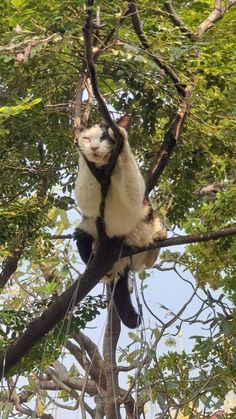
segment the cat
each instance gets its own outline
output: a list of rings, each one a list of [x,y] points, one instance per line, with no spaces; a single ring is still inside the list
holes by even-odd
[[[153,243],[157,240],[166,238],[166,231],[161,226],[159,218],[155,216],[150,204],[144,196],[145,184],[128,142],[127,130],[129,121],[126,116],[116,121],[123,138],[124,144],[111,175],[111,182],[105,202],[104,220],[107,237],[124,236],[124,243],[130,246],[143,247]],[[102,169],[108,162],[114,145],[114,136],[111,130],[101,125],[95,125],[90,128],[81,131],[77,139],[80,152],[79,163],[79,171],[76,182],[75,195],[83,215],[82,220],[74,235],[80,255],[83,261],[87,263],[92,255],[98,236],[96,222],[99,213],[101,198],[101,186],[90,170],[84,159],[83,155],[98,168]],[[113,294],[114,302],[119,316],[124,324],[132,329],[140,325],[140,318],[132,305],[129,289],[128,281],[130,269],[137,271],[152,267],[159,253],[159,249],[152,249],[130,257],[121,258],[106,275],[106,279],[113,282],[117,273],[118,278]]]
[[[105,201],[104,220],[106,233],[109,238],[117,236],[121,237],[131,232],[138,222],[145,216],[143,204],[145,189],[145,183],[129,145],[128,140],[127,131],[129,120],[126,115],[118,120],[116,123],[120,130],[124,143],[112,173],[110,186]],[[114,144],[115,145],[113,131],[105,126],[96,124],[90,128],[81,131],[77,139],[79,150],[81,151],[79,159],[79,172],[76,180],[75,191],[75,196],[83,215],[83,219],[85,221],[88,232],[97,238],[96,222],[95,221],[99,215],[101,199],[101,186],[90,170],[83,156],[84,154],[89,162],[93,162],[98,169],[104,167],[109,161]],[[81,226],[83,230],[83,220]]]

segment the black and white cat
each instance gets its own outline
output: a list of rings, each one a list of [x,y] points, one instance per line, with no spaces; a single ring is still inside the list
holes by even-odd
[[[138,247],[143,247],[166,237],[166,231],[161,227],[160,220],[155,215],[150,205],[144,198],[145,186],[144,181],[128,142],[127,132],[129,121],[125,115],[117,123],[123,138],[124,144],[118,158],[111,176],[111,181],[105,202],[104,220],[107,237],[123,236],[126,245]],[[98,238],[96,223],[99,212],[101,200],[101,186],[88,167],[83,155],[98,168],[103,168],[109,161],[114,145],[114,136],[111,129],[101,125],[95,125],[90,128],[81,131],[77,139],[79,150],[81,151],[79,159],[79,171],[76,182],[75,191],[76,200],[83,214],[83,218],[75,233],[75,237],[80,255],[83,261],[87,263],[92,253],[93,244]],[[106,275],[107,280],[113,281],[117,273],[118,281],[113,294],[116,308],[121,319],[128,327],[133,328],[139,325],[140,319],[132,304],[128,287],[128,277],[130,268],[135,271],[139,271],[152,267],[159,253],[159,249],[154,249],[129,257],[121,258]]]
[[[138,223],[145,215],[143,204],[145,185],[144,181],[128,142],[127,131],[128,119],[126,117],[120,119],[117,123],[124,140],[124,143],[111,176],[111,183],[106,198],[104,216],[105,227],[106,233],[109,238],[116,236],[124,236],[132,231]],[[86,225],[85,230],[89,232],[95,237],[97,236],[96,223],[94,223],[99,214],[101,199],[101,188],[98,181],[91,172],[83,156],[84,154],[89,161],[94,163],[97,168],[101,168],[108,163],[114,144],[114,136],[111,129],[101,125],[95,125],[90,128],[83,130],[79,135],[77,139],[79,148],[82,153],[79,158],[79,171],[76,182],[75,189],[75,193],[76,199],[83,214]],[[81,226],[83,230],[83,220]]]

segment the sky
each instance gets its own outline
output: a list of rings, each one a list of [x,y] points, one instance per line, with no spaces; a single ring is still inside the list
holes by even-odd
[[[189,283],[185,282],[172,271],[161,272],[156,269],[151,269],[149,278],[145,280],[145,298],[148,305],[154,314],[166,321],[171,320],[171,312],[177,313],[191,296],[193,291]],[[199,325],[183,326],[179,335],[175,336],[176,346],[170,348],[165,344],[166,338],[161,339],[157,349],[158,356],[170,350],[181,352],[183,349],[187,352],[191,352],[194,341],[188,338],[193,335],[205,335],[206,331],[202,330]],[[89,336],[98,346],[102,352],[102,344],[106,321],[106,312],[105,309],[95,320],[89,323],[83,332]],[[53,413],[55,418],[60,419],[77,419],[81,418],[81,411],[73,412],[58,408],[54,408]],[[130,330],[123,325],[122,326],[121,334],[119,339],[118,348],[123,348],[131,342],[129,335]],[[144,328],[155,327],[157,323],[156,319],[151,316],[141,301],[144,315]],[[199,299],[195,297],[182,315],[185,318],[193,314],[199,309],[200,303]],[[147,419],[154,419],[156,413],[155,408],[149,404],[148,408]],[[120,386],[127,389],[127,377],[123,373],[120,379]],[[91,294],[95,295],[100,294],[103,289],[103,284],[98,284]],[[74,361],[73,357],[64,357],[63,362],[65,366],[71,365]],[[186,279],[195,282],[190,273],[181,271],[181,275]],[[180,246],[172,248],[173,251],[184,251],[184,246]],[[140,289],[141,281],[136,273],[136,281],[138,289]],[[174,324],[170,329],[171,333],[175,334],[178,332]],[[140,329],[132,331],[140,336]],[[140,344],[135,344],[132,348],[138,349]],[[148,333],[148,329],[144,333],[149,340]],[[132,299],[135,301],[135,297],[133,293]],[[86,400],[90,405],[92,401]],[[142,298],[139,291],[139,298]]]

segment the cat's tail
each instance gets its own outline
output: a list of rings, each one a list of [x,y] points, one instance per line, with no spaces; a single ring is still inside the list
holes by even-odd
[[[123,273],[118,273],[118,280],[116,284],[117,285],[111,285],[112,289],[115,286],[113,293],[112,291],[113,296],[113,300],[118,314],[123,324],[124,324],[129,328],[133,329],[139,326],[141,322],[141,319],[139,315],[136,311],[132,303],[130,291],[129,286],[129,273],[130,269],[126,268]]]
[[[140,324],[140,317],[136,311],[132,304],[129,286],[129,268],[125,268],[124,273],[118,273],[118,280],[113,293],[113,300],[118,314],[122,322],[129,328],[137,328]],[[94,238],[92,235],[81,229],[77,227],[73,235],[81,258],[86,265],[92,256],[92,253]],[[111,288],[115,287],[111,284]]]

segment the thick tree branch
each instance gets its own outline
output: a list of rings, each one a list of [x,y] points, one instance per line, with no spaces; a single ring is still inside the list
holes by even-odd
[[[2,263],[2,270],[0,274],[0,288],[3,289],[11,275],[16,271],[18,264],[20,258],[24,250],[28,236],[28,228],[26,227],[21,230],[16,238],[15,242],[12,246],[11,253],[11,255],[6,258]]]
[[[120,406],[118,402],[120,393],[119,394],[118,372],[116,366],[116,350],[121,328],[119,319],[114,305],[112,301],[112,296],[108,284],[107,287],[107,291],[110,302],[108,310],[108,316],[105,333],[103,341],[104,371],[105,370],[106,383],[107,389],[104,400],[104,406],[105,414],[107,419],[112,419],[116,417],[120,419]]]
[[[89,363],[89,374],[94,382],[96,382],[96,383],[99,388],[101,387],[106,390],[106,383],[104,375],[103,366],[97,365],[91,360]],[[73,343],[69,340],[68,340],[66,344],[66,347],[70,352],[76,359],[80,364],[85,371],[86,367],[84,364],[84,359],[83,354],[79,347]]]
[[[89,337],[85,335],[80,331],[79,334],[74,336],[74,339],[79,343],[81,340],[83,344],[83,345],[89,356],[91,360],[93,360],[99,368],[103,366],[103,360],[101,354],[100,354],[97,346]]]
[[[186,119],[188,111],[190,107],[191,101],[192,86],[190,85],[185,88],[185,92],[184,96],[180,98],[179,106],[174,116],[170,118],[169,127],[164,135],[164,140],[153,161],[147,174],[146,183],[146,195],[149,195],[163,171],[167,164],[176,146]]]
[[[99,246],[95,256],[80,279],[59,296],[57,301],[49,306],[47,310],[37,319],[31,322],[24,333],[0,355],[0,376],[7,374],[11,367],[15,365],[24,355],[64,317],[68,309],[72,309],[72,301],[77,305],[87,294],[112,267],[115,262],[119,257],[121,247],[122,243],[122,239],[109,239],[103,247]]]
[[[231,227],[215,231],[212,231],[203,233],[199,233],[191,235],[179,237],[175,237],[164,240],[157,241],[156,243],[145,248],[128,248],[128,246],[123,246],[122,256],[130,256],[148,250],[156,248],[161,248],[174,246],[194,243],[205,242],[212,240],[218,240],[218,239],[232,235],[236,235],[236,226]]]
[[[215,3],[214,8],[207,18],[198,26],[194,34],[196,38],[201,39],[205,33],[207,31],[214,26],[215,23],[223,17],[226,11],[234,5],[236,4],[236,0],[230,0],[223,6],[221,0],[215,0]]]
[[[206,232],[204,233],[199,233],[191,235],[170,238],[163,240],[158,241],[154,244],[146,248],[130,248],[127,246],[123,246],[122,256],[129,256],[140,253],[146,250],[156,248],[162,248],[193,243],[204,242],[212,240],[217,240],[221,238],[236,234],[236,226],[230,226],[232,227],[224,228],[219,230]],[[74,235],[60,235],[60,239],[72,239]],[[53,236],[52,239],[57,238],[57,236]]]
[[[142,28],[141,23],[139,17],[138,11],[135,0],[128,2],[129,8],[134,29],[141,43],[141,44],[144,49],[149,51],[149,42]],[[160,68],[164,70],[166,74],[170,77],[174,84],[179,94],[179,95],[184,96],[185,94],[185,88],[183,84],[181,82],[179,78],[175,73],[172,68],[161,59],[157,56],[152,53],[150,54],[153,60]]]
[[[75,390],[81,391],[83,387],[84,383],[84,379],[69,377],[64,384],[62,381],[60,385],[59,381],[58,384],[51,380],[41,380],[39,384],[40,388],[40,389],[44,390],[57,391],[61,389],[61,390],[65,390],[65,386]],[[93,396],[97,394],[97,388],[96,383],[91,380],[88,381],[86,390],[89,395]]]

